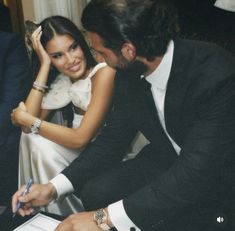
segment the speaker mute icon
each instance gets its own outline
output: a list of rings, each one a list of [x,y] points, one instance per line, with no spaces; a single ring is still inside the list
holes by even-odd
[[[216,219],[218,223],[222,223],[226,220],[223,219],[225,218],[220,216],[218,217],[216,218],[218,219]]]

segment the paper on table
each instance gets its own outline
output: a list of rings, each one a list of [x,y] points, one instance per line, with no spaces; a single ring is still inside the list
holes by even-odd
[[[18,227],[12,231],[54,231],[57,226],[57,225],[61,222],[57,220],[43,214],[39,213],[32,218]]]

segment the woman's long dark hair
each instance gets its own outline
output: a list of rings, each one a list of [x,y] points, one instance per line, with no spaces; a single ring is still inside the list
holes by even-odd
[[[88,69],[96,64],[96,62],[94,59],[82,33],[74,23],[67,18],[66,18],[62,16],[52,16],[43,20],[40,24],[42,28],[42,31],[41,42],[44,48],[45,48],[46,44],[56,35],[68,35],[72,37],[78,43],[82,50],[86,59]]]
[[[96,62],[92,55],[88,45],[86,42],[84,37],[82,33],[74,23],[67,18],[66,18],[62,16],[52,16],[43,20],[43,21],[38,25],[42,27],[42,31],[41,42],[44,48],[45,48],[48,42],[56,35],[68,35],[70,36],[78,43],[82,50],[84,54],[86,61],[86,68],[88,69],[96,65]],[[63,115],[63,116],[67,121],[69,127],[73,126],[72,125],[73,116],[72,105],[70,104],[68,105],[62,109]],[[53,67],[50,71],[48,79],[48,85],[52,84],[51,83],[59,73],[57,69]],[[32,59],[33,57],[34,65],[34,69],[38,71],[40,66],[38,60],[34,52]]]

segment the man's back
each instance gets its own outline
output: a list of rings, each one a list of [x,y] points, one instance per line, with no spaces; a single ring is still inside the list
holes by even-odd
[[[11,193],[17,188],[18,148],[20,133],[20,128],[12,125],[10,116],[11,112],[26,95],[30,85],[29,65],[28,58],[24,43],[20,36],[16,34],[4,32],[0,31],[0,36],[0,181],[2,185],[0,185],[0,194],[1,198],[9,199],[11,197]]]

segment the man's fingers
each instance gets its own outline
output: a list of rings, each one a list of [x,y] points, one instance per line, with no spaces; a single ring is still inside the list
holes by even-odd
[[[24,186],[22,187],[20,187],[22,188],[18,190],[12,197],[12,212],[15,213],[16,211],[16,205],[19,200],[19,198],[24,190]]]

